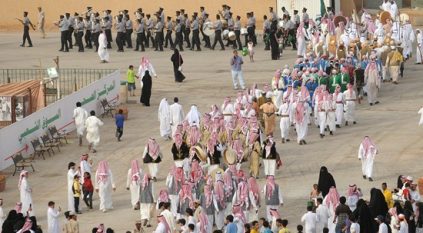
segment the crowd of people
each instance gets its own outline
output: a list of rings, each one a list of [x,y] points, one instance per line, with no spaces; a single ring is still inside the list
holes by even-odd
[[[247,89],[243,81],[235,99],[226,96],[222,105],[215,103],[202,115],[195,104],[186,115],[176,96],[172,105],[163,97],[158,110],[161,137],[172,140],[171,154],[174,162],[166,178],[166,187],[156,192],[154,188],[165,153],[155,138],[148,138],[141,159],[148,169],[142,169],[137,159],[132,160],[127,175],[126,187],[130,192],[128,202],[134,210],[139,210],[140,217],[133,232],[154,232],[158,233],[181,232],[209,233],[214,232],[240,233],[247,232],[290,232],[287,221],[279,211],[284,203],[282,190],[275,177],[283,163],[276,146],[279,136],[275,131],[276,119],[280,117],[280,143],[289,143],[294,134],[299,145],[307,145],[308,128],[314,125],[319,128],[319,136],[336,135],[337,130],[356,124],[355,108],[366,95],[369,106],[379,104],[378,93],[385,82],[399,83],[399,76],[403,77],[404,64],[412,55],[412,43],[415,39],[421,47],[421,31],[414,32],[409,21],[400,22],[395,0],[385,0],[382,8],[390,17],[374,19],[364,10],[360,19],[355,12],[351,20],[330,10],[316,21],[309,18],[305,7],[301,20],[296,10],[293,17],[283,8],[283,18],[279,20],[271,7],[269,20],[264,23],[266,49],[271,49],[272,59],[279,59],[281,47],[292,45],[299,57],[293,66],[287,65],[276,70],[274,77],[260,88],[256,84]],[[319,179],[311,191],[305,214],[301,218],[302,225],[296,227],[299,232],[313,233],[328,232],[375,232],[386,233],[390,232],[413,233],[423,229],[423,206],[420,200],[423,189],[423,180],[417,185],[410,176],[400,176],[396,188],[390,191],[386,183],[370,190],[370,201],[362,200],[363,191],[354,184],[350,184],[345,195],[340,194],[343,187],[337,187],[334,178],[325,167],[321,167]],[[111,168],[106,160],[99,161],[95,173],[88,154],[83,154],[79,166],[72,161],[68,167],[68,221],[64,232],[78,232],[70,229],[77,225],[77,216],[81,211],[79,200],[83,199],[88,209],[93,209],[92,199],[94,192],[98,192],[100,211],[106,212],[113,208],[112,193],[116,189]],[[192,49],[199,48],[199,33],[209,18],[203,7],[199,18],[195,12],[190,22],[184,11],[177,12],[176,41],[172,46],[171,34],[174,27],[170,17],[166,23],[163,9],[161,7],[156,14],[156,23],[139,8],[135,14],[138,22],[137,33],[137,49],[147,47],[154,31],[156,37],[151,41],[156,50],[162,50],[164,40],[175,50],[174,67],[176,81],[182,62],[176,44],[181,51],[183,40]],[[90,39],[98,28],[103,36],[103,46],[111,48],[111,29],[115,19],[118,51],[123,51],[123,43],[132,48],[131,34],[133,26],[127,11],[122,11],[114,20],[109,10],[103,19],[103,31],[100,22],[100,16],[88,8],[84,18],[79,16],[74,26],[80,51],[85,49],[81,39],[85,29],[87,47],[98,39]],[[28,182],[28,172],[22,171],[19,183],[21,197],[16,209],[11,210],[3,225],[3,232],[37,232],[31,189]],[[86,130],[91,152],[95,152],[100,141],[99,127],[104,124],[92,111],[89,115],[78,102],[74,115],[80,146]],[[204,36],[205,46],[213,49],[218,41],[224,49],[220,36],[223,25],[220,16],[226,20],[229,28],[235,30],[236,38],[232,45],[241,50],[239,17],[233,21],[229,6],[224,5],[221,15],[216,15],[214,45]],[[357,149],[362,165],[363,178],[373,182],[373,163],[379,148],[366,135]],[[138,73],[128,71],[133,82],[137,76],[144,84],[140,102],[148,107],[151,93],[151,75],[157,76],[148,60],[143,57]],[[72,45],[70,23],[76,20],[67,13],[58,24],[61,28],[63,49]],[[53,233],[60,232],[59,222],[60,208],[55,208],[54,202],[48,202],[48,230]],[[256,44],[254,14],[249,13],[246,43]],[[231,61],[235,90],[242,61],[234,50],[234,57]],[[118,141],[123,135],[123,120],[119,117],[116,121]],[[100,224],[93,232],[114,232]],[[158,216],[155,230],[152,224],[154,208]],[[256,181],[261,178],[267,179],[261,188]],[[191,43],[187,32],[191,27],[193,35]],[[421,53],[417,52],[417,62],[421,61]],[[169,35],[162,32],[171,28]],[[264,211],[264,217],[259,216],[259,211]],[[144,83],[146,75],[150,83]]]

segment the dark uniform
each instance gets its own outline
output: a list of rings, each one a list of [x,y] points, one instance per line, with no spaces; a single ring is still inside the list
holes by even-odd
[[[92,36],[93,26],[93,22],[91,21],[89,16],[88,15],[85,19],[84,25],[85,29],[85,33],[84,37],[85,43],[85,48],[92,48]]]
[[[215,35],[214,42],[211,48],[213,51],[218,41],[221,46],[221,50],[225,50],[223,41],[221,36],[222,30],[223,25],[221,19],[220,21],[220,17],[217,17],[217,21],[216,21],[214,26],[215,30]]]
[[[199,22],[196,16],[193,17],[192,26],[193,31],[192,40],[192,45],[191,50],[195,49],[194,48],[194,46],[196,46],[198,51],[202,50],[201,49],[200,46],[200,42],[199,33],[200,27]]]
[[[107,48],[110,49],[112,48],[111,43],[112,41],[113,43],[111,30],[112,26],[112,20],[111,22],[110,17],[106,17],[104,18],[104,22],[103,26],[104,28],[107,41]]]
[[[136,30],[137,35],[136,42],[136,46],[135,51],[138,51],[140,46],[141,46],[141,51],[145,51],[144,44],[146,40],[145,32],[145,28],[144,21],[141,17],[141,19],[137,19],[138,25],[138,26]]]
[[[21,47],[25,46],[25,43],[27,39],[28,41],[29,47],[32,47],[32,42],[29,33],[29,26],[32,25],[28,17],[27,16],[27,12],[24,13],[24,19],[23,17],[22,23],[24,26],[23,39],[23,43],[22,41]]]
[[[116,43],[118,47],[118,52],[122,52],[124,51],[123,46],[123,42],[125,39],[125,25],[121,18],[119,18],[117,23],[116,26],[117,35],[116,38]]]
[[[101,29],[100,20],[98,19],[94,19],[94,22],[91,33],[91,40],[93,41],[96,48],[95,50],[97,53],[99,45],[98,39],[100,34]]]
[[[63,15],[60,16],[60,21],[58,25],[60,29],[61,35],[61,49],[58,51],[62,51],[67,52],[69,51],[68,43],[67,42],[69,25],[67,20],[65,19]]]
[[[172,37],[173,24],[171,20],[171,17],[166,18],[168,19],[166,26],[166,31],[165,42],[164,47],[167,48],[168,46],[168,41],[169,43],[171,48],[175,47],[174,46],[173,42]]]
[[[128,15],[126,15],[127,21],[125,22],[126,34],[125,32],[126,40],[127,48],[132,48],[132,38],[131,38],[133,31],[133,24]]]
[[[76,39],[76,44],[79,48],[78,50],[79,52],[83,52],[84,50],[83,42],[82,40],[84,33],[84,23],[82,17],[79,17],[77,23],[75,25],[75,32],[77,36]]]
[[[191,45],[189,36],[191,32],[191,23],[188,17],[186,16],[188,15],[184,15],[185,23],[184,38],[187,44],[187,48],[191,48]]]
[[[242,45],[240,37],[241,33],[240,35],[241,25],[240,18],[239,15],[234,23],[234,31],[236,36],[236,40],[234,42],[234,49],[242,50]]]
[[[163,32],[164,26],[160,19],[159,15],[158,17],[158,21],[155,27],[156,31],[155,38],[156,43],[155,47],[155,51],[159,51],[157,50],[163,51]]]
[[[182,30],[182,25],[179,20],[180,19],[177,19],[177,23],[175,29],[176,35],[174,47],[175,49],[178,45],[179,47],[179,51],[183,51],[183,43],[182,39],[183,41]]]

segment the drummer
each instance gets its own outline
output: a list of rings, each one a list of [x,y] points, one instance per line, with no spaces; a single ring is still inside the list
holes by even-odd
[[[211,48],[211,46],[210,37],[204,33],[203,34],[203,39],[205,42],[205,46],[203,47],[207,48]],[[211,23],[210,19],[209,18],[209,14],[207,13],[205,13],[203,17],[203,23],[202,25],[210,25]],[[204,27],[202,26],[201,28],[204,30]]]
[[[233,15],[231,11],[229,14],[230,16],[228,20],[227,21],[228,28],[226,28],[230,31],[234,31],[234,21],[232,15]],[[226,46],[228,47],[228,46],[232,44],[233,46],[235,42],[236,41],[232,41],[228,39],[227,42]]]

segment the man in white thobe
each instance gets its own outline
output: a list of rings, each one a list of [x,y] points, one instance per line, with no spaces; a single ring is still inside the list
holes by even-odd
[[[182,107],[183,106],[179,104],[179,100],[178,97],[176,97],[174,98],[174,102],[171,106],[170,104],[170,123],[172,132],[172,136],[173,136],[176,130],[178,125],[181,124],[184,119],[184,112]]]
[[[316,213],[317,217],[316,228],[316,233],[319,232],[323,232],[323,228],[327,228],[328,226],[328,221],[330,217],[330,215],[328,207],[322,204],[323,203],[323,199],[321,198],[317,198],[317,204]]]
[[[343,94],[341,91],[341,87],[338,85],[336,88],[334,95],[333,93],[333,98],[336,103],[336,108],[335,113],[336,117],[336,127],[339,129],[343,122],[344,108],[344,99]]]
[[[224,102],[221,107],[222,113],[224,117],[225,126],[228,122],[230,122],[231,121],[233,113],[234,113],[234,106],[231,102],[231,101],[230,97],[226,97],[224,101]]]
[[[48,228],[48,233],[60,233],[61,231],[59,222],[60,222],[59,218],[61,209],[60,206],[56,211],[55,207],[55,203],[52,201],[51,200],[48,204],[47,216]]]
[[[343,92],[343,96],[345,104],[344,109],[345,113],[344,115],[345,121],[345,125],[348,125],[348,122],[353,122],[354,125],[356,123],[355,118],[355,106],[357,99],[356,93],[353,89],[353,86],[350,84],[347,85],[347,90]]]
[[[107,43],[107,38],[105,33],[104,30],[102,30],[98,38],[98,43],[99,45],[98,50],[98,54],[100,58],[102,63],[107,63],[109,60],[109,55],[107,47],[108,41]]]
[[[126,185],[126,189],[130,191],[131,195],[131,204],[133,209],[136,210],[139,208],[138,204],[139,206],[140,188],[140,183],[142,175],[142,171],[139,167],[139,165],[138,160],[132,160],[131,163],[131,168],[128,169],[127,180]]]
[[[166,98],[163,98],[160,103],[158,111],[158,119],[160,123],[160,133],[161,137],[165,138],[165,140],[167,140],[171,139],[171,128],[170,121],[171,123],[170,108]]]
[[[33,208],[32,203],[33,205],[32,198],[32,189],[28,182],[28,171],[24,170],[22,170],[20,174],[20,177],[18,186],[20,193],[20,202],[22,203],[21,212],[25,214],[31,209],[31,210],[33,213],[32,208]]]
[[[301,221],[304,225],[305,227],[304,232],[307,233],[316,233],[316,227],[317,217],[316,213],[313,213],[312,210],[313,207],[311,206],[307,206],[307,210],[308,212],[302,216]]]
[[[104,161],[100,161],[95,175],[95,182],[94,184],[96,192],[98,192],[99,193],[100,203],[99,207],[100,211],[105,212],[109,209],[113,209],[112,196],[112,189],[114,192],[116,188],[115,185],[112,173],[109,167],[108,162],[103,160]]]
[[[74,109],[73,116],[74,121],[76,128],[77,134],[79,141],[79,146],[82,146],[82,139],[84,134],[85,128],[85,122],[88,116],[88,112],[83,108],[81,106],[83,105],[79,102],[76,103],[76,108]]]
[[[96,153],[96,148],[98,144],[100,141],[100,136],[99,127],[103,125],[103,123],[100,119],[95,116],[95,112],[91,110],[90,115],[86,120],[85,123],[86,130],[87,128],[87,133],[86,138],[89,143],[89,151],[91,151],[91,149],[93,153]]]
[[[279,108],[278,115],[281,117],[280,122],[281,135],[282,139],[282,143],[285,143],[285,141],[290,141],[289,136],[289,132],[290,122],[289,117],[291,108],[290,107],[288,102],[287,101],[287,97],[285,94],[282,99],[282,103]]]
[[[423,56],[422,52],[423,48],[423,37],[422,33],[420,29],[417,29],[416,32],[416,41],[417,39],[416,48],[416,64],[422,64]]]
[[[68,189],[68,211],[73,212],[75,212],[74,199],[74,194],[73,190],[74,184],[74,179],[75,175],[79,175],[79,171],[75,169],[76,164],[74,162],[70,162],[68,165],[67,181]]]
[[[361,161],[362,165],[362,171],[363,177],[364,179],[368,178],[370,180],[368,181],[373,181],[372,176],[374,159],[377,153],[377,149],[375,145],[368,136],[365,136],[364,139],[360,145],[358,153],[358,157]]]

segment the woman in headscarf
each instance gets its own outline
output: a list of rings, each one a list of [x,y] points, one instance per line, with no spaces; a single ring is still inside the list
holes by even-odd
[[[155,139],[150,137],[148,140],[147,144],[145,147],[143,155],[143,162],[147,164],[151,175],[155,183],[157,179],[156,179],[158,171],[158,166],[159,164],[162,160],[162,154],[160,150],[159,144],[157,143]]]
[[[279,46],[278,41],[277,35],[278,29],[278,24],[277,20],[273,20],[270,26],[270,33],[269,37],[271,50],[271,59],[274,60],[278,60],[280,56]]]
[[[104,160],[103,160],[99,162],[97,170],[95,176],[95,189],[99,194],[100,199],[100,203],[99,207],[100,211],[105,212],[109,209],[113,209],[112,195],[112,189],[114,192],[116,188],[111,170],[110,170],[108,162]]]
[[[405,218],[408,224],[409,233],[416,233],[416,224],[414,211],[412,205],[410,201],[405,201],[404,206],[404,212]]]
[[[167,140],[171,139],[170,134],[171,136],[171,129],[170,120],[171,122],[170,108],[169,104],[166,98],[163,98],[160,103],[158,111],[158,119],[160,123],[160,133],[161,137],[165,138],[165,140]]]
[[[381,190],[374,188],[372,188],[370,192],[370,198],[369,207],[373,218],[375,218],[379,215],[386,216],[386,215],[388,212],[388,207],[382,192],[381,191]]]
[[[182,82],[185,78],[184,74],[181,72],[182,68],[183,60],[181,54],[180,56],[179,50],[175,48],[174,51],[173,55],[172,55],[170,60],[171,60],[173,64],[173,68],[174,74],[175,82]]]
[[[142,87],[140,101],[144,106],[150,106],[150,101],[152,85],[152,79],[148,70],[146,70],[144,76],[143,76],[141,81],[142,83]]]
[[[138,160],[132,160],[131,163],[131,168],[128,169],[126,187],[127,190],[130,190],[131,196],[131,204],[133,209],[136,210],[139,208],[140,182],[141,182],[142,172],[141,168],[139,166]]]
[[[353,214],[355,218],[358,222],[360,226],[360,233],[366,233],[375,232],[375,229],[376,225],[373,219],[368,206],[364,200],[360,199],[357,203],[357,207],[354,211]]]
[[[2,227],[1,225],[2,232],[6,233],[7,232],[13,233],[14,231],[13,226],[16,222],[18,218],[18,214],[17,214],[16,210],[10,210],[7,216],[7,217],[3,223]]]
[[[330,188],[332,187],[336,187],[336,184],[334,179],[332,175],[328,171],[328,169],[324,166],[323,165],[320,169],[320,172],[318,182],[318,190],[321,192],[323,197],[325,197],[328,193]]]

